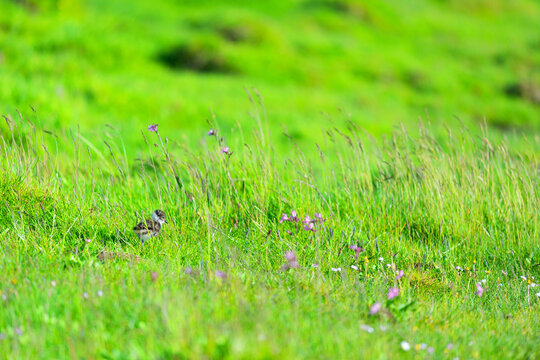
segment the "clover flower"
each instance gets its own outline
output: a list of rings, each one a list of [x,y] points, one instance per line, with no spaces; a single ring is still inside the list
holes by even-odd
[[[281,271],[286,271],[292,268],[298,268],[299,266],[296,255],[293,251],[287,251],[284,256],[287,262],[281,266]]]
[[[362,325],[361,324],[360,329],[365,331],[369,333],[373,333],[374,331],[374,330],[371,326],[367,325]]]
[[[381,303],[377,302],[376,302],[370,307],[369,311],[370,315],[374,315],[378,313],[380,310],[382,306]]]
[[[482,297],[482,295],[485,290],[486,289],[482,288],[480,281],[479,283],[476,283],[477,292],[476,290],[475,294],[479,297]]]
[[[155,132],[157,132],[158,124],[153,124],[148,126],[148,131]]]
[[[403,340],[400,344],[401,348],[405,351],[409,351],[411,348],[410,344],[408,342],[404,341]]]
[[[400,289],[396,288],[397,287],[393,287],[389,289],[387,295],[388,300],[392,300],[398,296],[400,292]]]

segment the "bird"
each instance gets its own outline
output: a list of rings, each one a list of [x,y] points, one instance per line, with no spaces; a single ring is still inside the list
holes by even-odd
[[[160,231],[163,224],[167,224],[164,211],[158,209],[153,212],[151,219],[146,219],[145,221],[141,222],[134,227],[133,230],[140,239],[142,244],[151,237],[154,237],[158,235]]]

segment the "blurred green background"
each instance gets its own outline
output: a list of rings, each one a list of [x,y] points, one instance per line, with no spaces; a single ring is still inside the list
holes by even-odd
[[[540,2],[520,0],[416,0],[359,1],[347,0],[234,1],[113,0],[0,0],[0,113],[16,118],[18,109],[24,116],[36,117],[49,130],[79,127],[90,136],[99,136],[106,124],[111,124],[121,132],[129,150],[143,142],[139,131],[156,122],[167,135],[195,144],[209,127],[206,121],[212,110],[225,133],[238,123],[247,129],[257,125],[250,115],[254,108],[244,90],[256,88],[264,99],[268,122],[277,145],[287,140],[280,133],[285,129],[299,141],[317,141],[326,126],[342,126],[350,118],[376,137],[402,123],[411,128],[421,119],[439,129],[458,126],[461,120],[468,125],[486,122],[497,134],[532,133],[540,129]]]

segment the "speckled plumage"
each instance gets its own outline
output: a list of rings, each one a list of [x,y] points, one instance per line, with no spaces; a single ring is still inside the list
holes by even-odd
[[[161,210],[156,210],[152,215],[152,219],[146,219],[145,221],[141,222],[134,227],[133,230],[139,237],[143,246],[145,241],[152,237],[159,235],[161,229],[163,224],[167,223],[165,219],[165,213]]]

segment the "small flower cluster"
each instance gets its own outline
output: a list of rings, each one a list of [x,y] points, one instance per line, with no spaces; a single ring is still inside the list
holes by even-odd
[[[430,355],[434,354],[435,350],[433,347],[428,347],[428,345],[424,343],[419,343],[414,346],[415,351],[426,350]],[[409,342],[405,341],[401,341],[400,346],[402,350],[407,352],[411,350],[412,348],[411,344]]]
[[[286,261],[286,263],[282,265],[281,270],[282,271],[286,271],[292,268],[298,268],[299,266],[296,255],[293,251],[287,251],[284,256]]]
[[[325,220],[321,213],[315,213],[313,218],[311,218],[308,213],[303,221],[303,230],[315,232],[315,224],[320,223],[322,224]],[[301,221],[295,210],[292,210],[290,215],[283,213],[281,217],[279,218],[279,222],[282,223],[286,221],[298,223]]]

